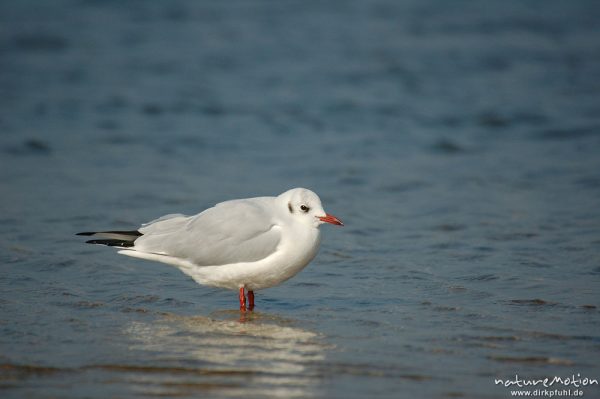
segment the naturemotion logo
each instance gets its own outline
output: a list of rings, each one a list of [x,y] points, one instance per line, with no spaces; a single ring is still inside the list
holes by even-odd
[[[585,393],[579,388],[588,387],[594,385],[599,386],[598,379],[594,378],[583,377],[578,373],[566,377],[558,376],[538,378],[529,378],[521,377],[517,374],[512,378],[507,379],[495,378],[494,381],[495,385],[500,385],[511,389],[510,394],[512,396],[554,397],[581,397]],[[516,388],[526,388],[524,389],[514,389]]]

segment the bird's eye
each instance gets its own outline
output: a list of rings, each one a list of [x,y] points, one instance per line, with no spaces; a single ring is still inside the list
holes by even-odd
[[[305,205],[301,205],[300,208],[304,213],[305,211],[305,213],[309,211],[310,209],[309,207]]]

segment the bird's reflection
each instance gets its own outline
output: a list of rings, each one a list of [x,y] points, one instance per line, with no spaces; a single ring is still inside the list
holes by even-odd
[[[134,342],[131,349],[151,353],[157,364],[165,364],[164,373],[155,372],[152,377],[153,384],[145,385],[143,394],[176,395],[201,394],[203,390],[210,389],[210,396],[234,396],[243,395],[273,397],[303,397],[318,396],[319,370],[324,359],[326,346],[318,334],[296,327],[297,322],[272,315],[250,312],[241,314],[236,311],[219,311],[208,316],[182,316],[167,314],[151,322],[134,321],[128,326],[127,332]]]

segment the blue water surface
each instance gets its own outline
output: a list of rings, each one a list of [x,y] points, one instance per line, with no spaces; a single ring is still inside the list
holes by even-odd
[[[57,0],[0,2],[0,397],[77,398],[135,397],[510,398],[510,389],[493,383],[495,378],[572,376],[600,378],[600,131],[600,4],[595,1],[505,1],[501,2],[435,1],[230,1],[226,2]],[[278,194],[298,185],[319,193],[326,210],[346,222],[344,228],[324,226],[321,252],[308,268],[282,286],[258,292],[255,313],[239,314],[236,293],[200,286],[170,266],[120,256],[109,248],[87,245],[73,233],[96,229],[131,229],[166,213],[195,213],[226,199]],[[583,388],[586,397],[600,397],[598,385]]]

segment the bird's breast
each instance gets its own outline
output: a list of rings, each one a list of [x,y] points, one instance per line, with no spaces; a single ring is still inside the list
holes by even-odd
[[[305,228],[292,230],[283,235],[280,248],[281,252],[280,268],[294,274],[298,272],[314,259],[318,251],[320,244],[320,233],[318,229],[314,228],[307,229]]]

